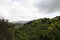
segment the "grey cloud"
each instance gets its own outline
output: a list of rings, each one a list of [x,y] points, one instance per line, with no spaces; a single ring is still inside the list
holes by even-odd
[[[60,0],[45,0],[47,1],[43,1],[40,3],[41,2],[37,3],[36,7],[37,5],[38,9],[43,11],[44,12],[49,12],[50,13],[51,12],[60,11]]]

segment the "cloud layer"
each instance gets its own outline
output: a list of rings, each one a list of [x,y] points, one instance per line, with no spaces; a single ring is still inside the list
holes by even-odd
[[[33,20],[44,16],[46,15],[38,13],[38,9],[34,7],[34,3],[37,3],[39,1],[35,0],[0,0],[0,16],[4,17],[5,18],[10,20],[11,21],[17,21],[22,20],[26,21]]]
[[[57,1],[57,0],[55,0],[55,3],[54,0],[0,0],[0,17],[4,17],[5,19],[9,19],[10,21],[20,21],[21,20],[21,21],[30,21],[30,20],[38,19],[38,18],[43,18],[43,17],[53,17],[58,15],[60,15],[60,14],[56,14],[56,12],[51,14],[46,14],[41,12],[41,11],[44,11],[44,12],[53,12],[53,11],[60,11],[60,5],[59,4],[60,1],[59,0]],[[37,4],[37,5],[36,4]],[[37,7],[36,7],[37,6]]]
[[[60,11],[60,0],[43,0],[43,1],[38,3],[37,5],[38,9],[43,11],[44,12],[53,12]]]

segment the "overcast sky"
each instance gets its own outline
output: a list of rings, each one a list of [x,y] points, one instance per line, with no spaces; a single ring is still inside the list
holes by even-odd
[[[50,18],[57,16],[59,16],[60,14],[60,0],[0,0],[0,17],[4,17],[4,18],[9,20],[12,21],[28,21],[40,18],[48,17],[47,18],[49,17]]]

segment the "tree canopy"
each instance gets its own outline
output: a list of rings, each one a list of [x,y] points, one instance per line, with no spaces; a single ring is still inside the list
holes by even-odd
[[[0,20],[0,40],[60,40],[60,16],[56,16],[58,17],[50,18],[43,18],[31,21],[25,24],[14,24],[7,21],[9,20],[1,19]]]
[[[23,25],[22,27],[18,28],[18,30],[16,33],[17,33],[17,34],[21,35],[22,34],[19,34],[20,33],[24,34],[22,36],[22,39],[20,35],[20,37],[20,38],[17,39],[24,40],[60,40],[60,16],[56,16],[58,17],[50,18],[45,18],[32,21],[29,22]],[[18,31],[20,32],[18,33],[18,32]],[[18,36],[19,35],[17,35],[17,36]]]

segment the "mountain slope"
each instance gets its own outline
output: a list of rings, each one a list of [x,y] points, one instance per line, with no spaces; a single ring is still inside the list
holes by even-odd
[[[60,20],[59,19],[60,17],[58,17],[56,18],[56,17],[51,19],[50,18],[38,19],[38,20],[34,20],[34,21],[29,22],[25,24],[17,30],[20,31],[20,33],[22,33],[23,35],[22,35],[23,37],[22,37],[22,39],[20,38],[21,40],[24,39],[25,37],[27,38],[25,40],[60,40]],[[16,31],[16,33],[19,33]],[[23,36],[24,35],[24,36]],[[20,36],[21,37],[21,36]],[[18,38],[19,39],[19,38]]]

